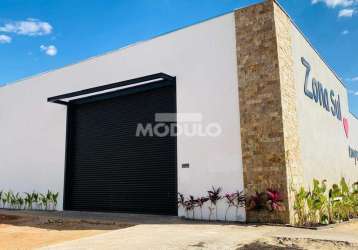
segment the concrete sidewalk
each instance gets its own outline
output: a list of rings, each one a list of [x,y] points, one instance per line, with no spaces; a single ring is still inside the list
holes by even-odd
[[[154,249],[183,249],[203,247],[214,245],[216,249],[231,249],[237,246],[238,241],[242,241],[249,242],[263,235],[268,230],[264,228],[240,227],[229,225],[222,226],[214,225],[140,225],[122,230],[118,230],[93,237],[83,238],[75,241],[67,242],[42,249],[49,249],[53,250],[58,249]]]
[[[176,249],[239,249],[246,244],[261,240],[276,238],[312,239],[326,241],[348,242],[346,244],[354,247],[346,249],[358,249],[358,230],[354,230],[349,234],[349,227],[344,230],[330,229],[317,231],[313,230],[274,226],[262,226],[224,225],[204,225],[172,224],[152,225],[148,224],[146,225],[140,225],[103,234],[47,247],[42,249],[52,250],[93,249]],[[302,249],[300,248],[289,248],[263,248],[266,249]],[[336,249],[327,247],[321,249]],[[355,228],[358,228],[358,223]]]
[[[5,210],[1,209],[1,214],[36,217],[44,220],[55,219],[82,221],[104,222],[116,224],[127,224],[136,226],[130,227],[76,240],[64,242],[54,245],[48,246],[42,249],[164,249],[267,249],[326,249],[358,249],[358,221],[354,221],[350,223],[337,225],[332,228],[328,228],[320,230],[302,229],[282,226],[252,225],[241,224],[209,223],[205,222],[184,220],[174,216],[139,215],[135,214],[111,213],[73,212],[69,211],[61,212],[31,211],[22,211]],[[305,239],[297,243],[307,246],[317,244],[310,248],[291,248],[290,246],[296,244],[297,240],[292,239]],[[287,243],[285,246],[285,239],[290,239]],[[247,243],[250,247],[244,248]],[[350,246],[355,243],[354,247]]]

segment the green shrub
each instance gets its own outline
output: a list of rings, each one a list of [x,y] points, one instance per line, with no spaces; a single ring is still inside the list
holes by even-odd
[[[303,187],[301,187],[298,192],[295,193],[294,209],[295,213],[295,223],[299,225],[300,226],[302,226],[306,224],[308,220],[306,210],[306,202],[308,195],[308,194]]]
[[[11,190],[6,192],[0,191],[0,200],[3,208],[12,209],[34,209],[34,205],[36,209],[41,208],[47,210],[55,210],[57,206],[59,192],[54,193],[49,190],[46,194],[40,194],[36,192],[28,193],[24,193],[22,194],[18,193],[14,194]]]
[[[333,185],[329,192],[329,196],[331,221],[334,222],[348,221],[353,215],[354,213],[354,203],[352,199],[352,194],[349,189],[349,187],[344,178],[341,178],[340,184],[333,184]]]
[[[357,182],[352,185],[352,191],[351,196],[353,207],[353,216],[356,217],[358,216],[358,182]]]
[[[294,209],[295,213],[295,223],[298,225],[307,225],[324,224],[335,223],[348,220],[351,218],[358,216],[358,182],[353,184],[351,191],[345,179],[341,178],[339,184],[333,184],[327,193],[326,179],[321,182],[315,179],[313,181],[313,190],[305,190],[304,186],[297,191],[293,190],[295,193]]]

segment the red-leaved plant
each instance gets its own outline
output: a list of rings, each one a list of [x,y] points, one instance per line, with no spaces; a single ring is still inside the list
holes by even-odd
[[[192,195],[189,200],[185,200],[184,194],[178,193],[178,199],[177,201],[178,207],[182,207],[185,211],[186,213],[186,217],[189,217],[189,211],[193,211],[193,217],[194,215],[195,203],[196,203]]]
[[[280,212],[285,211],[285,207],[283,203],[283,199],[282,194],[278,191],[270,189],[269,188],[266,192],[267,196],[267,200],[266,204],[269,211],[278,211]]]
[[[264,208],[264,206],[263,204],[267,201],[265,193],[260,193],[256,191],[254,195],[251,195],[248,201],[248,204],[247,209],[250,210],[259,210]]]
[[[246,194],[245,196],[244,191],[237,191],[236,194],[237,194],[236,197],[236,206],[239,207],[245,207],[246,205]]]
[[[250,210],[257,210],[266,209],[269,211],[279,211],[277,212],[285,211],[285,207],[283,203],[283,201],[282,194],[278,191],[272,189],[268,189],[266,190],[268,191],[259,193],[257,192],[249,198],[247,209]]]
[[[200,209],[200,214],[202,220],[203,218],[203,213],[202,209],[204,205],[209,199],[208,197],[200,197],[196,200],[196,204]]]
[[[215,209],[216,215],[216,220],[218,219],[217,214],[217,202],[222,198],[220,194],[223,188],[219,187],[218,188],[212,187],[212,190],[209,190],[208,193],[208,197],[210,201],[211,205],[209,207],[209,220],[211,220],[212,213]]]
[[[225,213],[225,222],[227,219],[227,214],[230,208],[235,206],[236,199],[237,197],[237,193],[226,193],[224,196],[225,200],[227,204],[227,207]]]
[[[200,197],[196,199],[195,200],[194,196],[190,195],[188,200],[186,200],[184,195],[180,193],[178,193],[178,199],[177,201],[178,207],[182,207],[186,212],[186,216],[188,219],[189,215],[189,212],[192,211],[192,217],[194,220],[195,216],[195,208],[199,206],[200,210],[201,219],[203,219],[203,213],[202,209],[204,205],[209,199],[208,197]]]
[[[236,218],[238,215],[238,211],[239,207],[245,207],[246,205],[246,196],[244,192],[245,191],[237,191],[236,194],[236,198],[235,202],[236,212],[235,211]]]
[[[194,196],[190,196],[190,199],[185,201],[184,203],[184,207],[188,218],[189,217],[189,213],[191,210],[193,214],[192,215],[194,219],[195,214],[195,201],[193,197]]]
[[[177,200],[178,207],[183,207],[184,209],[185,205],[184,202],[185,204],[185,199],[184,195],[178,192],[178,202]]]

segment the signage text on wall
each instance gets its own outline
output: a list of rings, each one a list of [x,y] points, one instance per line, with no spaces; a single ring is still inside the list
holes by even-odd
[[[357,163],[358,155],[358,151],[354,149],[349,146],[349,157],[355,159],[355,164]]]
[[[335,117],[342,122],[341,108],[340,101],[340,96],[335,94],[334,90],[329,90],[320,82],[313,77],[310,85],[309,80],[311,70],[311,66],[307,60],[302,57],[301,61],[306,70],[304,85],[304,91],[305,95],[316,103],[323,107],[326,111],[331,113]]]
[[[306,96],[314,102],[318,104],[322,107],[328,112],[329,112],[340,121],[342,121],[343,126],[346,138],[348,139],[349,135],[349,123],[347,118],[342,119],[340,99],[340,96],[335,94],[334,90],[330,90],[326,88],[323,84],[313,77],[311,82],[309,81],[311,72],[311,66],[309,62],[305,58],[301,57],[301,61],[303,65],[306,69],[304,84],[304,92]],[[348,147],[349,158],[355,159],[355,164],[357,164],[358,156],[358,151],[349,146]]]

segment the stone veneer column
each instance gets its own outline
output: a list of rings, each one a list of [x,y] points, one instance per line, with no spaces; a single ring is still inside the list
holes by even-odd
[[[239,10],[235,12],[239,90],[239,94],[241,125],[241,133],[245,191],[249,195],[257,191],[261,192],[269,188],[275,189],[282,192],[287,210],[279,213],[262,211],[247,211],[247,221],[255,222],[293,223],[293,197],[292,188],[298,187],[302,182],[302,176],[298,135],[298,122],[296,106],[296,94],[294,78],[291,33],[291,21],[284,11],[278,6],[274,0],[269,0],[263,3]]]

